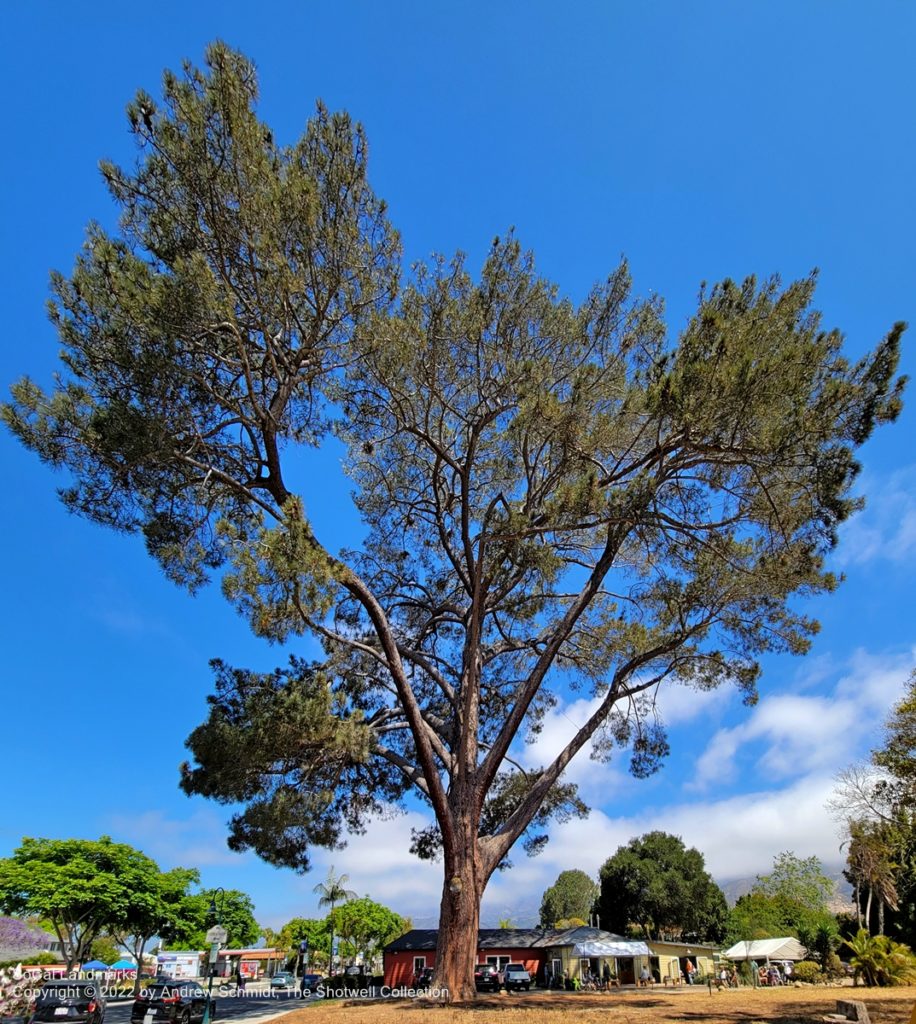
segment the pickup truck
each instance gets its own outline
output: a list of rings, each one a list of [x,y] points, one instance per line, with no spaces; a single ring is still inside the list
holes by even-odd
[[[517,963],[510,963],[504,968],[503,982],[507,992],[516,989],[521,989],[530,990],[531,980],[530,974],[523,964]]]

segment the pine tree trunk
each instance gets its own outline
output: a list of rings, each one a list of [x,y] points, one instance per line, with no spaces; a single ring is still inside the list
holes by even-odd
[[[878,935],[884,935],[884,918],[885,904],[883,898],[879,897],[878,908]]]
[[[860,885],[857,879],[854,889],[854,898],[856,913],[857,929],[862,929],[861,894]]]
[[[440,911],[435,971],[431,994],[446,1002],[461,1002],[474,1000],[476,996],[474,977],[477,955],[480,903],[488,876],[482,866],[476,836],[476,823],[472,824],[470,814],[457,823],[455,851],[451,857],[446,853],[444,882]]]
[[[868,894],[865,911],[865,926],[869,934],[872,934],[871,921],[871,908],[873,892],[872,886],[868,885]]]

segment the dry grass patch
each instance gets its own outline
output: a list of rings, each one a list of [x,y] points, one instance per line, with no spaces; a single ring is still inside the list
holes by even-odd
[[[916,987],[876,990],[836,988],[741,989],[710,993],[705,989],[671,991],[631,991],[606,994],[538,992],[481,996],[476,1003],[455,1007],[440,1007],[418,1000],[328,1003],[317,1002],[294,1012],[283,1024],[468,1024],[574,1024],[822,1024],[824,1016],[835,1012],[837,999],[860,999],[867,1003],[872,1024],[909,1024],[916,1002]]]

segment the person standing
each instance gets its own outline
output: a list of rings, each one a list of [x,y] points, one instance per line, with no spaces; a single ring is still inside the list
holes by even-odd
[[[696,968],[692,961],[688,958],[685,964],[685,971],[687,982],[691,986],[694,982],[694,976]]]

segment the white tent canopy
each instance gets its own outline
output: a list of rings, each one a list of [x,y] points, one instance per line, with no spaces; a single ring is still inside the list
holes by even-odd
[[[785,937],[738,942],[725,951],[725,957],[732,960],[755,960],[759,961],[778,960],[800,961],[804,959],[807,954],[806,948],[799,943],[797,939],[789,937]]]
[[[639,941],[631,941],[622,939],[611,941],[597,939],[576,944],[573,951],[574,955],[580,957],[626,957],[645,956],[649,955],[649,949],[645,942]]]

